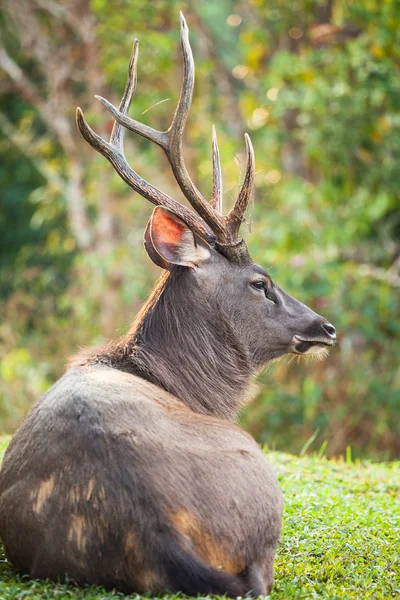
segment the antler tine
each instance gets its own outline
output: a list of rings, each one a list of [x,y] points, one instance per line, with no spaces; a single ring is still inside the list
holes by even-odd
[[[171,125],[168,131],[172,137],[176,138],[176,141],[181,145],[184,130],[191,105],[195,79],[195,68],[193,56],[189,40],[189,31],[186,21],[182,12],[180,12],[180,37],[182,54],[184,63],[183,70],[183,78],[180,96]]]
[[[155,143],[164,149],[167,142],[167,137],[166,132],[161,132],[152,128],[133,119],[122,113],[107,100],[99,95],[95,95],[95,98],[99,100],[118,123],[128,129]]]
[[[222,214],[222,198],[223,186],[222,177],[219,154],[216,132],[214,125],[212,127],[212,152],[213,174],[213,187],[211,203],[212,208],[220,214]]]
[[[255,160],[253,147],[250,138],[246,132],[245,137],[247,152],[247,162],[245,179],[237,198],[234,206],[228,214],[225,219],[227,229],[230,235],[233,239],[237,239],[241,224],[244,219],[245,212],[252,197],[254,189],[255,171]]]
[[[222,217],[216,213],[191,180],[185,165],[182,149],[182,140],[185,126],[190,109],[194,84],[194,61],[189,41],[188,28],[184,16],[180,12],[181,28],[181,44],[184,63],[183,81],[179,100],[170,128],[165,132],[161,132],[130,118],[102,97],[96,96],[119,124],[159,145],[165,152],[175,177],[183,193],[193,207],[200,216],[209,226],[221,242],[225,241],[225,227]]]
[[[137,67],[139,48],[139,40],[135,38],[128,69],[128,76],[124,92],[119,107],[120,112],[125,115],[128,113],[132,99],[135,93],[137,78]],[[120,152],[123,152],[123,140],[125,129],[115,120],[110,138],[110,144],[119,149]]]
[[[180,21],[181,29],[180,33],[182,53],[184,62],[183,77],[181,92],[179,100],[173,120],[168,132],[169,141],[166,153],[175,177],[183,193],[193,207],[197,212],[208,224],[215,233],[218,239],[225,240],[225,228],[222,218],[217,214],[192,182],[185,165],[182,149],[182,140],[185,126],[191,105],[195,78],[195,70],[193,56],[189,40],[189,32],[186,21],[181,11],[180,14]]]

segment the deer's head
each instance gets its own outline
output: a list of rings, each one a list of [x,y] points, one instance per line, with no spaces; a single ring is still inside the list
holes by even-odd
[[[214,306],[214,318],[227,317],[233,323],[255,368],[259,368],[268,361],[288,353],[303,354],[322,354],[336,342],[335,328],[323,318],[285,292],[275,283],[264,269],[251,260],[244,240],[238,235],[246,210],[253,193],[255,169],[254,154],[250,139],[246,133],[247,161],[245,178],[233,208],[224,216],[222,206],[222,182],[217,141],[214,127],[212,133],[213,191],[210,203],[205,199],[191,180],[185,165],[182,150],[182,138],[191,103],[194,84],[194,65],[185,19],[181,14],[181,43],[184,61],[183,83],[180,98],[170,128],[163,133],[126,116],[136,87],[136,71],[138,55],[138,40],[134,43],[125,91],[118,109],[103,98],[97,97],[116,120],[109,143],[103,140],[88,125],[80,109],[77,109],[77,124],[83,136],[90,145],[106,157],[125,182],[136,191],[156,205],[145,234],[145,248],[155,264],[179,275],[182,296],[195,312],[197,306]],[[187,208],[142,179],[127,163],[123,150],[123,139],[125,128],[135,132],[160,146],[165,152],[177,182],[193,210]]]

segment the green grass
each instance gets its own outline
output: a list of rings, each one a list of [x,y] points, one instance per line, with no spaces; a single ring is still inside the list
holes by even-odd
[[[379,599],[400,598],[400,463],[383,464],[351,463],[350,452],[346,461],[332,461],[319,457],[296,457],[270,452],[269,458],[279,476],[285,499],[284,527],[281,543],[276,556],[276,578],[271,600],[327,598],[332,599]],[[18,576],[2,555],[0,562],[0,600],[53,598],[58,599],[107,600],[123,598],[124,594],[106,592],[100,588],[93,587],[81,589],[45,581],[34,581]],[[0,443],[0,452],[4,452],[7,440]]]

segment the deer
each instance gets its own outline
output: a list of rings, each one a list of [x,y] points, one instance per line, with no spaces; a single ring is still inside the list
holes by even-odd
[[[8,446],[0,474],[0,535],[7,557],[16,568],[34,578],[67,579],[79,585],[94,584],[127,592],[206,594],[256,597],[270,593],[274,576],[274,556],[281,532],[283,501],[278,480],[257,442],[237,424],[239,411],[246,402],[251,381],[268,363],[286,354],[325,354],[335,343],[336,334],[333,325],[279,287],[265,269],[253,262],[239,230],[254,189],[255,162],[251,139],[245,134],[247,160],[244,180],[231,211],[224,215],[222,178],[216,134],[212,130],[212,200],[206,200],[191,179],[184,162],[182,142],[194,87],[194,63],[185,19],[181,13],[181,44],[183,56],[183,84],[170,129],[162,133],[127,116],[136,86],[138,40],[134,42],[125,90],[118,109],[102,97],[98,98],[115,120],[109,141],[102,139],[88,125],[81,110],[77,108],[77,125],[84,139],[110,162],[122,180],[155,206],[144,235],[144,245],[150,259],[164,271],[127,333],[103,346],[78,352],[62,377],[36,402]],[[123,143],[125,130],[130,130],[163,148],[176,180],[191,208],[181,204],[140,177],[126,162]]]

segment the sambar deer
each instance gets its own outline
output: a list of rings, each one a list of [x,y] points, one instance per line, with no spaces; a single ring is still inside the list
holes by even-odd
[[[303,354],[323,352],[335,342],[335,329],[326,320],[279,288],[265,270],[252,261],[239,231],[254,187],[254,154],[247,135],[247,165],[245,179],[232,210],[223,217],[221,175],[215,130],[212,139],[213,187],[211,202],[207,202],[189,177],[182,154],[182,139],[194,88],[194,67],[186,22],[181,15],[181,42],[184,60],[183,86],[171,127],[165,132],[157,131],[126,116],[135,90],[138,41],[134,44],[126,86],[119,110],[100,98],[115,120],[109,143],[103,140],[88,126],[79,108],[76,122],[85,140],[109,160],[117,172],[133,189],[156,205],[145,233],[145,247],[151,259],[165,271],[127,334],[107,345],[81,353],[72,362],[65,375],[34,405],[6,451],[0,477],[0,534],[8,558],[17,568],[35,578],[68,578],[79,584],[99,584],[129,592],[182,592],[186,594],[226,594],[233,596],[268,594],[272,586],[274,553],[281,531],[282,499],[277,479],[254,439],[234,424],[251,379],[268,362],[288,353]],[[188,209],[142,179],[127,164],[123,150],[124,127],[162,146],[178,183],[193,209]]]

